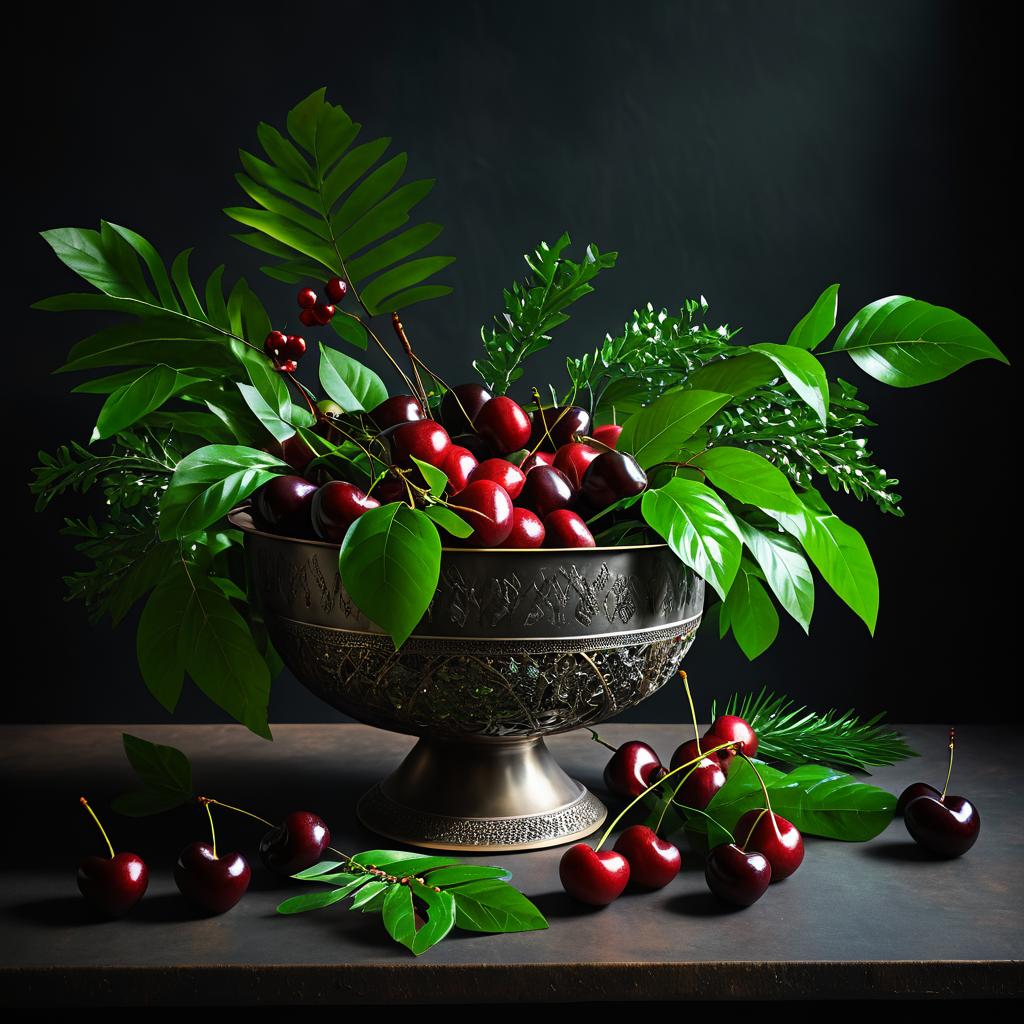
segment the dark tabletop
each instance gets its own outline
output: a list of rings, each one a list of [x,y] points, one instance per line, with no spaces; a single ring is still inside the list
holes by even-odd
[[[707,891],[700,856],[687,849],[679,878],[657,893],[630,893],[602,910],[583,909],[564,894],[557,878],[562,847],[523,853],[481,855],[477,861],[502,865],[549,919],[548,931],[494,936],[457,932],[418,958],[388,939],[378,915],[350,913],[343,906],[285,918],[273,912],[281,897],[306,888],[266,874],[254,853],[264,827],[224,811],[217,812],[219,848],[241,850],[255,867],[250,891],[227,915],[197,919],[185,906],[170,873],[177,851],[189,841],[207,839],[205,816],[193,805],[150,819],[127,819],[109,811],[109,800],[133,782],[115,726],[0,727],[0,757],[7,829],[0,896],[0,1004],[104,1001],[113,1003],[590,1001],[630,999],[954,996],[1018,995],[1024,990],[1022,900],[1024,798],[1021,793],[1022,741],[1011,731],[978,725],[959,729],[953,791],[973,800],[983,821],[979,842],[964,858],[939,862],[922,857],[899,819],[867,845],[810,839],[801,870],[745,911],[726,912]],[[336,846],[349,852],[398,845],[363,830],[353,811],[359,795],[397,764],[414,740],[360,725],[278,725],[271,744],[236,726],[137,726],[126,731],[183,749],[194,762],[196,790],[274,820],[295,809],[315,810],[329,822]],[[77,802],[85,793],[107,825],[116,848],[137,851],[151,867],[150,890],[128,918],[98,921],[78,893],[74,873],[81,857],[104,850],[98,834]],[[870,781],[897,792],[919,779],[940,786],[945,773],[945,728],[909,725],[904,732],[923,757],[878,770]],[[604,798],[601,772],[609,753],[582,731],[548,740],[563,767]],[[665,761],[690,731],[678,726],[606,724],[600,733],[615,744],[636,737],[652,743]]]

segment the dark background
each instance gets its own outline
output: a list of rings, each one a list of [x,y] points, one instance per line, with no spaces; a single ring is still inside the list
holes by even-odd
[[[529,380],[562,379],[564,355],[593,347],[643,302],[678,309],[685,296],[707,295],[710,321],[741,325],[746,340],[782,341],[824,286],[839,280],[841,322],[874,298],[899,292],[952,307],[976,322],[1014,359],[1011,306],[1017,290],[1004,249],[1015,197],[1005,150],[1015,108],[1009,68],[1018,60],[1005,5],[902,1],[894,4],[752,2],[285,5],[268,14],[225,5],[185,5],[155,22],[137,6],[61,14],[45,27],[27,19],[8,61],[7,167],[25,180],[8,196],[7,389],[17,461],[12,488],[18,517],[6,555],[15,598],[6,626],[23,664],[9,670],[3,708],[8,721],[164,721],[135,668],[134,618],[114,630],[88,623],[82,606],[64,604],[61,577],[77,563],[69,542],[58,534],[62,514],[85,511],[74,499],[35,516],[26,486],[36,450],[88,437],[98,402],[69,394],[70,378],[49,376],[71,344],[94,328],[87,315],[34,313],[29,302],[77,285],[34,232],[59,225],[95,226],[101,217],[141,230],[166,256],[190,245],[197,279],[221,261],[256,284],[276,321],[295,317],[293,290],[259,275],[257,254],[228,237],[237,227],[219,211],[243,198],[233,179],[239,145],[253,150],[259,120],[282,126],[288,108],[320,85],[364,127],[364,139],[389,134],[409,155],[409,176],[438,178],[418,217],[447,225],[434,250],[457,255],[454,296],[410,310],[405,319],[421,353],[447,378],[470,379],[481,326],[501,307],[501,289],[524,271],[520,254],[568,229],[575,242],[619,250],[620,258],[528,372]],[[846,362],[840,372],[861,385],[879,426],[870,437],[878,461],[901,480],[905,520],[838,495],[833,507],[865,533],[882,581],[876,638],[821,583],[810,639],[787,617],[774,648],[752,664],[734,644],[701,633],[686,662],[704,716],[711,696],[769,685],[822,709],[835,705],[922,721],[1005,719],[1009,710],[993,696],[1008,670],[1010,603],[995,594],[1016,588],[1014,528],[1005,490],[1018,462],[1010,419],[1012,370],[988,361],[920,390],[900,391],[875,383]],[[274,686],[270,721],[334,720],[337,716],[286,675]],[[678,688],[671,686],[632,712],[634,720],[686,720]],[[220,721],[220,711],[188,686],[177,717]]]

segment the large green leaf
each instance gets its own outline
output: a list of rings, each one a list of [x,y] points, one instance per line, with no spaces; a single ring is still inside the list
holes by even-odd
[[[411,209],[429,192],[433,181],[425,180],[401,184],[408,157],[402,152],[380,164],[390,140],[382,139],[353,146],[361,130],[340,106],[329,104],[321,88],[292,108],[287,117],[287,136],[262,123],[257,132],[266,160],[242,150],[243,173],[237,179],[253,206],[227,208],[225,214],[255,231],[234,237],[277,259],[262,270],[277,280],[296,282],[319,276],[341,276],[349,282],[355,298],[372,314],[404,307],[436,295],[440,286],[413,288],[451,264],[451,257],[430,256],[412,259],[435,239],[441,228],[429,223],[393,234],[408,223]]]
[[[146,687],[167,711],[173,713],[181,694],[186,668],[184,660],[179,654],[179,635],[182,621],[191,598],[191,588],[180,573],[174,573],[153,590],[146,602],[139,623],[136,640],[137,658]]]
[[[819,360],[810,352],[794,346],[764,343],[750,346],[750,350],[765,356],[774,362],[793,389],[813,410],[822,424],[826,424],[829,401],[829,387],[827,375]]]
[[[126,756],[137,775],[142,788],[119,795],[112,800],[112,808],[119,813],[135,817],[157,814],[189,802],[193,798],[191,766],[186,756],[177,748],[153,743],[124,732],[122,738]]]
[[[724,601],[737,574],[742,550],[741,536],[737,523],[719,495],[703,484],[693,480],[674,478],[660,488],[644,492],[641,504],[644,520],[665,540],[680,559],[715,588]]]
[[[677,454],[688,439],[729,401],[729,396],[721,393],[696,390],[687,390],[664,395],[649,406],[632,416],[625,422],[617,446],[618,450],[631,454],[642,468],[648,468]]]
[[[688,375],[685,387],[741,397],[777,377],[779,372],[773,362],[762,355],[739,349],[743,353],[712,360]]]
[[[112,392],[104,403],[98,416],[95,433],[101,438],[111,437],[158,409],[171,397],[195,383],[196,379],[180,373],[176,370],[163,364],[158,364]]]
[[[321,343],[319,373],[321,383],[328,396],[340,405],[345,412],[371,411],[388,397],[386,387],[374,371],[339,350],[333,349]]]
[[[810,567],[793,538],[777,530],[763,530],[753,526],[741,518],[737,520],[743,539],[763,573],[766,582],[782,606],[808,632],[814,605],[814,582]]]
[[[396,649],[402,645],[422,618],[436,590],[440,567],[441,544],[435,524],[421,512],[399,502],[365,512],[349,529],[341,546],[339,557],[339,571],[346,591],[363,613],[392,636]]]
[[[455,900],[456,925],[463,930],[491,933],[510,933],[545,929],[549,926],[543,915],[528,898],[504,881],[480,879],[457,886],[450,890]]]
[[[801,511],[802,505],[785,474],[766,459],[752,451],[735,446],[720,446],[709,449],[692,459],[692,464],[702,469],[710,482],[739,501],[762,509],[770,508],[792,513]]]
[[[445,890],[436,893],[430,886],[394,885],[388,892],[383,904],[382,910],[385,927],[390,935],[416,955],[420,955],[445,937],[455,924],[455,900],[451,891]],[[426,904],[426,918],[414,903],[413,894]]]
[[[777,612],[759,577],[759,571],[752,571],[755,567],[744,558],[741,562],[740,569],[726,598],[725,605],[729,622],[737,642],[749,660],[754,660],[772,645],[778,633],[779,619]]]
[[[839,284],[832,284],[823,291],[807,314],[797,323],[791,332],[787,341],[788,345],[811,351],[825,339],[835,326],[838,307],[838,298]]]
[[[905,296],[893,296],[877,300],[860,310],[841,331],[832,351],[846,351],[862,370],[882,382],[898,387],[911,387],[941,379],[973,361],[991,358],[1007,364],[1007,359],[986,334],[964,317],[952,310]]]

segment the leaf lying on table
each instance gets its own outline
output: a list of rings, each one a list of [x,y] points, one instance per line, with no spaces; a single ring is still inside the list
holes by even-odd
[[[300,880],[332,884],[335,888],[288,898],[276,908],[280,914],[293,914],[330,906],[352,896],[351,910],[382,913],[387,933],[418,956],[444,938],[453,927],[484,933],[506,933],[545,929],[548,923],[531,901],[507,882],[511,872],[497,866],[467,864],[449,856],[432,856],[392,850],[373,850],[358,854],[349,861],[324,861],[292,877]]]

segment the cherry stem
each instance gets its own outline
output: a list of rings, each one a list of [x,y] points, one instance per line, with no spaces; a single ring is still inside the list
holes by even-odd
[[[769,815],[774,829],[779,840],[782,841],[782,836],[772,810],[767,788],[762,777],[756,767],[752,759],[743,751],[741,746],[738,750],[739,755],[747,762],[757,778],[765,798],[766,810]]]
[[[208,805],[213,804],[246,816],[258,821],[267,826],[273,828],[277,827],[271,822],[253,813],[232,805],[227,804],[214,798],[202,796],[198,798],[199,802]]]
[[[729,837],[732,842],[735,843],[735,836],[716,819],[705,811],[700,809],[683,804],[677,801],[674,798],[670,801],[686,812],[699,815],[707,819],[714,824]]]
[[[418,397],[422,403],[424,415],[428,412],[429,405],[426,392],[421,379],[414,354],[400,318],[398,312],[392,312],[392,326],[409,360],[418,391]]]
[[[684,763],[669,771],[656,783],[646,788],[627,804],[611,823],[602,836],[595,848],[595,852],[601,848],[619,822],[631,808],[645,796],[660,786],[667,779],[687,768],[691,768],[700,762],[707,753],[713,753],[731,747],[735,747],[735,743],[722,743],[709,750],[705,754]]]
[[[617,752],[618,748],[614,746],[602,738],[594,729],[587,727],[592,736],[593,739],[608,749],[614,752]]]
[[[951,727],[949,733],[948,745],[949,753],[949,760],[946,778],[939,802],[944,802],[946,797],[952,770],[955,742],[955,728]]]
[[[543,409],[539,392],[536,387],[531,387],[532,394],[543,429],[537,444],[525,457],[528,458],[536,453],[544,442],[545,437],[555,446],[554,439],[550,432],[568,413],[576,396],[576,392],[574,388],[568,401],[559,414],[549,427]]]
[[[115,857],[114,849],[110,840],[102,824],[84,796],[80,797],[80,803],[87,811],[93,819],[100,831],[109,850],[111,859]]]
[[[693,701],[691,691],[689,686],[687,673],[683,670],[679,670],[679,674],[682,680],[689,705],[695,733],[695,743],[698,754],[702,754],[700,743],[699,730]]]
[[[759,813],[751,826],[745,839],[741,846],[741,848],[745,850],[751,839],[755,830],[764,816],[770,812],[766,809],[762,809]]]
[[[450,392],[455,401],[466,420],[471,431],[473,427],[473,421],[465,407],[462,403],[457,393],[448,383],[417,355],[412,350],[410,346],[409,351],[416,364],[432,377],[436,383],[440,384],[447,392]]]
[[[202,801],[207,813],[209,820],[212,844],[213,857],[217,860],[217,854],[216,837],[212,813],[210,806],[211,801]]]
[[[286,372],[285,375],[297,389],[304,399],[312,416],[315,423],[319,417],[319,411],[312,401],[304,386],[297,380],[292,372]]]
[[[346,310],[338,309],[337,311],[359,323],[367,332],[381,351],[391,364],[411,392],[415,390],[413,384],[387,348],[369,326],[357,315]]]

